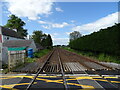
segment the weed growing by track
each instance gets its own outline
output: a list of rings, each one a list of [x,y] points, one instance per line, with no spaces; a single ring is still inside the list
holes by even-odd
[[[26,61],[25,63],[30,63],[34,62],[39,58],[40,58],[45,55],[51,51],[50,49],[43,49],[45,50],[41,50],[39,51],[34,53],[34,58],[26,58],[25,62]]]
[[[39,58],[47,54],[50,50],[51,49],[43,49],[45,50],[41,50],[35,53],[34,52],[34,57]]]
[[[64,47],[63,49],[73,52],[77,53],[77,54],[89,57],[93,59],[98,60],[104,62],[111,62],[120,64],[120,57],[115,56],[111,56],[103,53],[97,54],[96,54],[92,52],[78,51],[75,50],[68,47]]]

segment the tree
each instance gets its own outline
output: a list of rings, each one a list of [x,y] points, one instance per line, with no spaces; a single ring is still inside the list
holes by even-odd
[[[77,39],[70,41],[69,45],[70,47],[71,48],[77,50],[87,51],[92,52],[97,54],[98,53],[102,53],[111,55],[120,56],[120,42],[119,44],[120,40],[120,29],[119,29],[120,27],[120,23],[116,24],[114,26],[108,27],[104,29],[100,29],[99,31],[91,33],[91,34],[83,36]]]
[[[42,37],[46,35],[43,35],[42,31],[37,31],[39,30],[35,31],[34,30],[32,37],[34,39],[35,43],[41,44],[41,43],[44,38]]]
[[[82,35],[79,33],[81,32],[75,31],[71,33],[70,34],[70,41],[74,40],[81,37]]]
[[[16,29],[19,34],[24,37],[27,37],[27,33],[28,35],[27,31],[28,30],[23,28],[23,27],[25,24],[25,22],[21,20],[21,19],[14,15],[10,15],[9,18],[10,18],[7,22],[7,24],[3,27],[6,27],[12,29]]]
[[[51,47],[53,44],[52,39],[49,33],[47,36],[46,34],[46,38],[45,36],[41,43],[43,46],[47,47]]]
[[[42,31],[34,31],[32,37],[34,39],[35,43],[37,43],[43,46],[44,47],[51,47],[53,43],[52,44],[52,39],[49,33],[48,35],[42,33]]]
[[[52,46],[53,44],[52,39],[49,33],[47,38],[48,42],[48,46]]]

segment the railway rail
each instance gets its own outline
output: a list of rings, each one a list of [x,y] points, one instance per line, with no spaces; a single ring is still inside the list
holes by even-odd
[[[90,63],[91,62],[95,64],[92,64],[92,65],[97,65],[91,68],[90,66],[85,64],[85,63],[83,63],[84,61],[81,60],[78,61],[78,60],[76,60],[76,58],[74,59],[72,58],[73,56],[67,53],[66,54],[68,54],[68,55],[65,55],[65,53],[64,52],[61,52],[61,54],[65,55],[66,57],[62,58],[62,59],[68,58],[68,60],[71,60],[71,62],[77,62],[80,63],[82,65],[82,67],[84,67],[85,68],[86,67],[86,69],[83,70],[83,69],[82,69],[79,67],[79,69],[81,69],[84,72],[84,74],[86,74],[87,76],[89,76],[91,72],[92,74],[97,75],[103,78],[102,79],[108,81],[109,85],[111,85],[112,88],[117,89],[119,87],[111,83],[111,81],[107,80],[106,78],[104,78],[104,76],[102,76],[104,74],[98,72],[98,70],[112,70],[112,67],[107,66],[95,61],[89,59],[78,55],[73,53],[72,53],[75,56],[75,55],[79,57],[82,58],[88,62]],[[71,70],[72,71],[72,74],[76,74],[76,71],[73,70]],[[102,86],[98,83],[98,85],[103,88]],[[78,68],[78,66],[75,66],[74,68]],[[66,52],[69,52],[69,51],[66,51]],[[99,68],[97,68],[98,66]],[[90,70],[89,72],[88,70]],[[119,71],[117,71],[119,73]],[[69,56],[72,56],[72,57]],[[79,81],[78,82],[80,83]],[[96,81],[95,82],[97,83]],[[101,68],[99,69],[99,68]],[[64,50],[63,50],[64,51]],[[70,53],[71,53],[71,52]],[[72,59],[72,60],[71,59]],[[79,65],[80,66],[80,65]],[[115,71],[116,72],[116,71]],[[77,72],[78,73],[78,72]]]
[[[90,59],[76,54],[63,49],[57,48],[55,49],[50,53],[46,56],[48,58],[45,58],[41,61],[39,60],[36,65],[35,63],[32,68],[34,68],[34,70],[32,69],[27,68],[28,66],[24,69],[28,69],[27,70],[27,71],[25,71],[22,68],[21,73],[22,71],[27,72],[28,71],[29,73],[34,73],[32,72],[36,73],[36,74],[30,83],[27,87],[27,90],[31,88],[32,88],[32,86],[36,79],[39,75],[40,74],[48,74],[46,75],[53,74],[60,74],[63,81],[64,88],[67,90],[69,88],[67,84],[66,75],[68,74],[75,75],[77,74],[89,76],[93,75],[97,75],[101,77],[102,77],[102,79],[107,81],[108,83],[107,85],[112,87],[113,88],[117,89],[119,87],[115,85],[110,81],[105,78],[104,79],[104,75],[111,75],[109,74],[113,75],[113,73],[116,75],[120,75],[120,73],[118,69],[115,69],[111,67]],[[102,87],[99,83],[97,84],[101,87]],[[78,81],[79,83],[81,82],[79,81]],[[96,80],[95,82],[97,83]],[[35,64],[35,68],[34,66]]]
[[[53,63],[59,66],[60,68],[61,69],[57,70],[56,71],[61,73],[63,81],[64,88],[67,90],[68,89],[67,84],[65,77],[65,74],[63,68],[62,62],[59,55],[59,51],[58,50],[54,50],[49,56],[46,60],[42,66],[38,71],[37,73],[28,86],[26,90],[29,90],[32,86],[34,82],[40,73],[44,72],[46,69],[46,67],[48,67],[50,63],[51,60],[53,60],[52,63],[53,65]],[[55,59],[57,58],[58,60],[53,61],[55,60],[53,58],[55,53],[56,55],[57,53],[57,57]],[[48,71],[52,72],[51,69]],[[54,70],[53,67],[52,69]]]

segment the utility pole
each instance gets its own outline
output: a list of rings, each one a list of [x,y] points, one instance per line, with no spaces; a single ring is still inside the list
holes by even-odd
[[[2,28],[0,26],[0,69],[2,69],[2,31],[1,30]]]

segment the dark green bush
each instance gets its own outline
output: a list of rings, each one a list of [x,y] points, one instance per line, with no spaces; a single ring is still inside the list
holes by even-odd
[[[87,35],[77,39],[70,42],[69,45],[72,49],[86,51],[91,51],[95,53],[102,53],[115,55],[119,56],[120,54],[120,22],[119,24],[115,24],[114,26],[106,28],[107,29],[101,29],[100,31],[92,33],[89,35]]]

